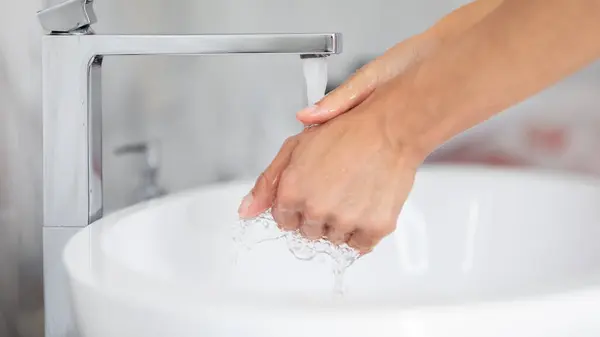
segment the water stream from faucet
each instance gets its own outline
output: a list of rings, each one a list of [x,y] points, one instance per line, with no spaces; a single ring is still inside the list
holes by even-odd
[[[328,80],[328,76],[327,57],[310,57],[302,59],[303,67],[303,72],[305,80],[308,105],[312,105],[316,103],[321,99],[322,99],[325,93]]]
[[[334,279],[333,292],[335,296],[344,296],[344,285],[343,280],[346,269],[354,263],[359,257],[359,253],[347,245],[335,245],[325,239],[311,240],[304,238],[298,231],[292,232],[284,232],[279,230],[269,210],[267,212],[253,219],[241,220],[234,229],[234,240],[241,251],[250,250],[256,245],[264,242],[281,239],[286,240],[288,248],[295,257],[301,260],[309,261],[320,255],[328,256],[331,261]],[[310,57],[302,59],[306,87],[307,103],[312,106],[324,96],[328,78],[326,57]]]

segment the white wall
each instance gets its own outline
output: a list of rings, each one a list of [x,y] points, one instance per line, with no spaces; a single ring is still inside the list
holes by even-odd
[[[41,271],[41,141],[39,36],[40,31],[32,14],[39,6],[39,1],[2,1],[0,15],[0,322],[0,336],[40,336],[43,328]]]

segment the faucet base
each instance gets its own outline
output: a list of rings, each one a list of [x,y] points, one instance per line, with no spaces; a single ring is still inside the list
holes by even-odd
[[[64,248],[71,237],[78,232],[81,228],[65,227],[43,227],[43,253],[44,275],[45,329],[45,337],[79,337],[80,334],[75,324],[76,321],[69,292],[69,284],[67,275],[62,256]]]

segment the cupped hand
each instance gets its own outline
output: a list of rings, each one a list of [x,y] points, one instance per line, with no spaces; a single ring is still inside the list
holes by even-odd
[[[336,244],[346,243],[363,253],[367,253],[384,237],[393,231],[403,204],[411,188],[416,169],[422,160],[418,153],[398,140],[397,133],[390,130],[387,114],[391,107],[385,96],[380,99],[375,99],[325,124],[305,129],[302,133],[288,139],[272,163],[260,177],[251,191],[241,204],[239,211],[241,218],[251,218],[271,208],[274,218],[281,228],[288,231],[299,230],[301,234],[311,239],[325,238]]]
[[[424,58],[431,54],[440,42],[434,34],[428,31],[414,36],[397,44],[380,56],[362,67],[345,82],[314,105],[298,112],[297,119],[305,125],[321,124],[344,113],[349,111],[366,100],[377,88],[403,73]]]

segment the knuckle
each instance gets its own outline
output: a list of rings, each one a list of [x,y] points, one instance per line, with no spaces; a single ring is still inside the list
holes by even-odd
[[[375,245],[380,241],[374,238],[364,231],[359,231],[353,235],[348,243],[349,246],[357,250],[361,253],[365,253],[371,251]]]
[[[324,222],[327,217],[329,212],[327,207],[322,204],[318,202],[309,202],[305,204],[304,211],[304,218],[310,221],[320,222]]]
[[[322,228],[324,227],[324,223],[320,221],[310,218],[304,218],[303,223],[302,225],[307,228],[309,229]]]
[[[296,186],[293,181],[289,179],[289,175],[285,174],[282,178],[278,186],[276,196],[276,203],[277,207],[283,208],[287,208],[294,207],[301,201]]]
[[[280,223],[278,222],[280,229],[284,230],[285,231],[294,231],[298,228],[298,224],[297,222],[289,221],[284,221]]]
[[[349,237],[349,235],[352,231],[352,229],[338,226],[334,226],[336,227],[331,227],[327,228],[325,235],[329,241],[337,245],[339,245],[345,243]]]
[[[334,231],[339,239],[340,240],[347,241],[347,240],[352,233],[356,230],[356,226],[352,224],[348,223],[344,224],[336,224]]]
[[[276,223],[281,224],[284,222],[285,218],[285,209],[282,208],[278,206],[274,207],[273,208],[271,214]]]
[[[297,190],[298,183],[299,179],[298,180],[298,175],[294,169],[292,168],[287,168],[281,175],[279,184],[280,188],[284,188],[292,190]]]
[[[287,190],[282,190],[284,191],[278,191],[278,192],[275,204],[277,209],[280,211],[284,210],[288,210],[295,207],[298,203],[298,199],[296,195],[292,192],[288,192]]]
[[[283,213],[279,213],[276,217],[274,214],[274,218],[278,226],[281,230],[288,231],[293,231],[297,229],[299,225],[298,222],[296,215],[292,212],[281,212]]]
[[[347,213],[340,213],[335,216],[335,221],[336,227],[349,230],[354,227],[358,225],[360,222],[359,217],[353,214]]]
[[[300,227],[300,230],[303,236],[313,240],[321,238],[323,235],[322,226],[309,226],[305,225]]]
[[[298,228],[298,224],[293,222],[281,222],[283,223],[278,223],[280,228],[281,229],[285,231],[294,231]]]
[[[344,243],[343,237],[331,237],[333,238],[328,238],[329,241],[335,245],[340,245]]]
[[[367,249],[361,242],[361,238],[356,235],[355,234],[348,242],[348,246],[359,251],[363,251],[363,250]]]

